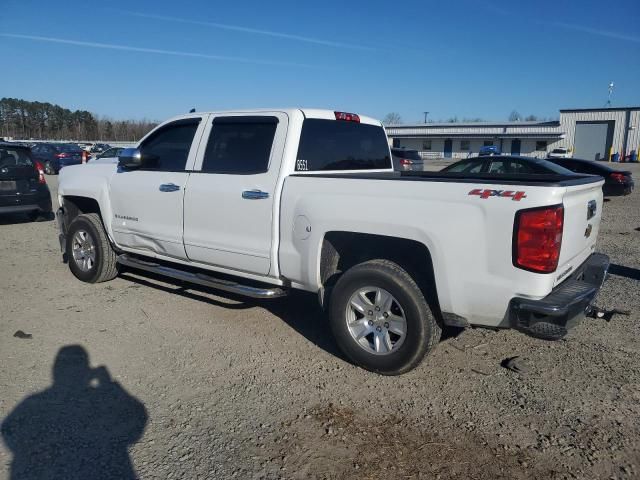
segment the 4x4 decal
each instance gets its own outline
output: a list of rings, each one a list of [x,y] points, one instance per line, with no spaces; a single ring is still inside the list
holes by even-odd
[[[514,201],[519,201],[523,198],[526,198],[526,192],[522,191],[499,190],[483,189],[474,189],[467,194],[469,195],[476,195],[483,199],[486,199],[490,197],[506,197],[510,198]]]

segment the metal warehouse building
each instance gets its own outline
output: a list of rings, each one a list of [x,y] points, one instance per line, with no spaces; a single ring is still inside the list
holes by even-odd
[[[610,154],[618,153],[623,159],[640,148],[640,107],[627,107],[625,108],[571,109],[560,110],[560,120],[548,122],[482,122],[460,123],[429,123],[406,125],[395,125],[387,127],[387,133],[394,146],[418,150],[423,158],[449,158],[458,159],[477,155],[481,146],[496,145],[505,154],[545,157],[553,148],[564,147],[570,149],[576,158],[599,160],[608,160]]]

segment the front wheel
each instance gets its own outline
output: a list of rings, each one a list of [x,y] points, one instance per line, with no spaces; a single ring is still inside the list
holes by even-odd
[[[440,339],[441,331],[420,288],[409,274],[396,263],[386,260],[372,260],[357,265],[346,271],[338,280],[331,295],[330,308],[330,323],[338,345],[348,358],[361,367],[384,375],[398,375],[415,368]]]
[[[89,283],[97,283],[107,281],[116,277],[118,273],[116,255],[112,248],[103,226],[99,215],[94,213],[78,215],[71,223],[68,230],[66,246],[66,253],[71,271],[79,280]]]

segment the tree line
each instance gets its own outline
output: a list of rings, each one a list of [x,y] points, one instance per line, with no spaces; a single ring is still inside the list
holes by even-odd
[[[37,140],[45,139],[54,140],[127,141],[136,142],[158,123],[144,119],[140,120],[114,120],[110,118],[96,115],[88,111],[82,110],[73,111],[55,104],[11,98],[1,98],[0,103],[0,137],[6,137],[24,140],[32,139]]]

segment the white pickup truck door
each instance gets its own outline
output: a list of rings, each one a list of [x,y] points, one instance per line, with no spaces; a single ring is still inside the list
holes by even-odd
[[[194,170],[189,179],[184,200],[184,244],[188,258],[193,261],[223,268],[241,271],[259,275],[267,275],[271,268],[271,249],[273,240],[274,202],[288,124],[288,116],[281,112],[261,112],[254,114],[225,114],[210,118],[203,139]]]
[[[111,225],[114,238],[119,246],[144,253],[153,253],[182,259],[186,258],[182,237],[184,188],[196,158],[197,148],[209,115],[204,115],[169,122],[155,130],[142,141],[139,147],[142,153],[143,163],[141,168],[133,170],[123,170],[120,166],[110,182],[110,195],[113,215],[111,219]]]

